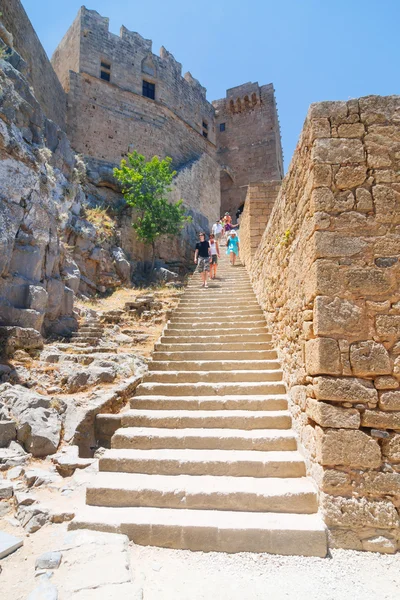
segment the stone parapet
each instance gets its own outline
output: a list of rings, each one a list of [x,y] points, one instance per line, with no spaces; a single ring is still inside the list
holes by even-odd
[[[242,262],[250,269],[252,260],[261,240],[266,227],[282,182],[280,181],[269,181],[249,184],[247,192],[244,210],[240,218],[240,257]]]
[[[259,246],[251,263],[250,276],[278,346],[288,386],[294,420],[307,459],[309,472],[313,475],[321,491],[321,508],[330,531],[331,546],[387,552],[393,552],[399,547],[400,465],[400,158],[400,96],[370,96],[346,102],[323,102],[310,107],[298,145]],[[251,254],[251,244],[242,232],[242,245],[244,253]],[[250,220],[245,208],[243,221]]]

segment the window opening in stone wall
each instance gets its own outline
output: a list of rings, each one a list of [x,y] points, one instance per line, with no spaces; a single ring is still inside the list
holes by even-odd
[[[226,128],[226,124],[225,123],[221,123],[219,127],[220,131],[220,132],[224,132]]]
[[[104,61],[101,61],[100,66],[101,67],[100,72],[100,78],[106,81],[110,81],[111,64]]]
[[[203,132],[203,137],[208,138],[208,125],[207,121],[203,120],[202,124]]]
[[[143,85],[142,94],[143,96],[154,100],[155,98],[155,84],[151,83],[147,81],[143,80]]]

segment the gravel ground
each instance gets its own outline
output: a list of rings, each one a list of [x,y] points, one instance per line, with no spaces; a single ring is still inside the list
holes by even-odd
[[[263,554],[259,555],[243,553],[236,554],[206,553],[145,547],[132,545],[132,566],[138,583],[143,587],[143,600],[279,600],[283,599],[310,600],[342,600],[348,596],[352,600],[393,600],[400,597],[400,555],[383,555],[345,550],[332,550],[332,557],[327,559],[298,557],[286,557]]]

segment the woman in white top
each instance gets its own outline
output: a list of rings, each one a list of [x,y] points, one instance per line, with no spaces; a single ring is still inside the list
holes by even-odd
[[[214,233],[210,234],[209,242],[211,254],[210,273],[210,278],[215,280],[217,272],[218,259],[220,255],[218,242],[215,238]]]

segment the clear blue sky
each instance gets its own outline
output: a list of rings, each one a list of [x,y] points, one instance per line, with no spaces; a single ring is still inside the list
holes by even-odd
[[[183,73],[188,70],[207,88],[207,98],[212,100],[224,97],[226,89],[250,81],[258,81],[260,85],[272,82],[275,87],[281,126],[286,169],[290,161],[310,103],[325,100],[344,100],[370,94],[400,94],[399,74],[400,58],[400,0],[202,0],[168,0],[135,1],[125,0],[91,0],[86,6],[110,18],[110,30],[118,34],[121,24],[153,40],[153,50],[156,54],[163,44],[183,65]],[[21,0],[49,57],[74,18],[82,2],[78,0]]]

